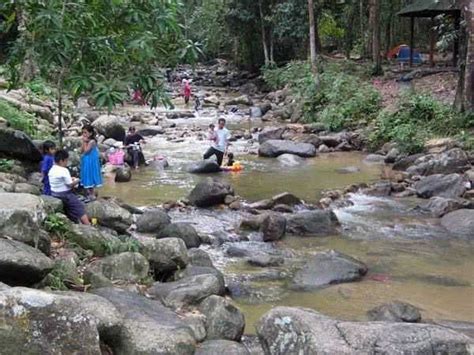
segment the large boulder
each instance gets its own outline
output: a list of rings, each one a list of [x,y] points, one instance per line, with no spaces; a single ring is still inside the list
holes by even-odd
[[[339,222],[334,212],[327,210],[315,210],[313,211],[309,211],[298,213],[288,216],[287,221],[287,233],[301,236],[310,235],[332,235],[338,233]]]
[[[97,274],[103,276],[112,281],[120,280],[130,282],[139,282],[148,276],[149,264],[145,257],[139,253],[131,252],[126,252],[109,256],[102,259],[99,259],[88,265],[84,273],[84,277],[86,284],[93,274]]]
[[[285,127],[266,127],[262,129],[263,130],[259,133],[258,138],[259,144],[263,144],[265,141],[272,140],[281,140],[284,133],[285,133],[286,129]]]
[[[110,345],[117,345],[120,338],[117,333],[121,325],[121,320],[115,307],[102,298],[92,295],[64,292],[54,294],[27,288],[15,287],[0,292],[0,317],[2,321],[2,327],[0,327],[0,342],[2,346],[1,353],[8,354],[101,354],[100,341]]]
[[[257,332],[265,353],[269,355],[298,354],[405,354],[469,354],[474,343],[472,339],[448,329],[433,325],[423,324],[372,322],[351,322],[335,320],[308,309],[285,307],[276,307],[264,315],[257,324]]]
[[[258,152],[260,156],[267,157],[277,157],[284,154],[293,154],[305,158],[312,157],[316,156],[316,149],[313,144],[305,143],[297,143],[292,141],[286,140],[268,140],[261,144]]]
[[[107,254],[112,245],[117,246],[121,244],[121,240],[107,230],[102,230],[90,225],[75,224],[71,224],[70,233],[68,233],[67,237],[69,241],[73,242],[85,250],[91,250],[95,256],[103,256]]]
[[[125,130],[120,121],[118,117],[111,115],[102,115],[95,120],[92,125],[96,130],[99,133],[103,135],[107,138],[112,138],[118,141],[124,141],[125,135],[126,135]]]
[[[263,235],[263,240],[266,242],[271,241],[275,241],[279,240],[283,238],[286,232],[286,225],[287,223],[286,218],[281,215],[277,214],[269,214],[263,221],[260,229]]]
[[[170,238],[158,239],[149,238],[141,240],[141,253],[147,258],[150,263],[150,266],[157,278],[169,276],[174,271],[185,268],[189,261],[186,246],[183,240],[175,238]]]
[[[234,341],[224,340],[209,340],[202,343],[197,349],[195,355],[224,355],[222,354],[229,355],[250,355],[250,353],[245,346],[239,343]]]
[[[425,177],[416,183],[415,183],[414,187],[418,196],[424,198],[430,198],[434,196],[449,198],[456,198],[462,196],[466,190],[462,175],[456,174],[445,175],[437,174]]]
[[[427,175],[440,174],[459,173],[469,169],[469,157],[461,148],[455,148],[446,152],[435,155],[428,155],[419,157],[414,163],[414,164],[407,169],[407,172],[413,175]]]
[[[136,223],[137,229],[138,232],[147,233],[155,233],[159,231],[164,228],[171,223],[171,219],[165,210],[157,208],[158,209],[147,210],[141,215],[139,217]]]
[[[24,132],[11,129],[0,128],[0,153],[16,158],[30,161],[34,162],[38,162],[42,160],[42,155],[41,153],[32,141]]]
[[[194,333],[184,320],[180,319],[177,314],[163,306],[160,302],[148,299],[138,294],[114,288],[102,288],[93,291],[94,293],[106,299],[114,305],[118,310],[123,320],[120,337],[113,348],[116,354],[120,355],[133,354],[178,354],[189,355],[194,354],[195,348],[195,340]]]
[[[441,220],[441,224],[452,234],[456,236],[467,238],[474,241],[474,209],[462,209],[446,214]]]
[[[273,200],[274,205],[282,205],[280,204],[291,206],[299,205],[303,203],[299,198],[292,194],[287,192],[284,192],[279,194],[272,197],[272,202]]]
[[[125,233],[133,222],[132,214],[128,211],[120,206],[116,203],[110,200],[101,200],[103,199],[86,204],[86,212],[89,218],[96,218],[99,224],[106,227],[110,228],[120,233]]]
[[[4,193],[0,193],[0,235],[4,237],[8,237],[38,248],[45,253],[49,255],[50,245],[50,240],[48,234],[41,229],[41,224],[46,216],[43,200],[40,197],[28,194]]]
[[[147,293],[153,297],[157,298],[166,306],[175,309],[180,309],[191,305],[195,305],[211,295],[222,295],[225,290],[221,285],[217,277],[211,274],[204,274],[182,278],[178,281],[162,283],[158,282],[148,289]]]
[[[188,250],[189,263],[192,265],[196,266],[207,267],[214,267],[213,263],[208,253],[205,251],[201,249],[195,248],[191,248],[193,249]]]
[[[239,309],[234,306],[230,301],[222,297],[213,295],[207,298],[200,304],[199,309],[206,317],[207,340],[223,339],[239,341],[241,339],[245,326],[245,321],[244,316]]]
[[[0,239],[0,282],[13,286],[30,286],[40,281],[52,270],[54,263],[40,251],[30,246],[14,240]]]
[[[243,95],[241,96],[228,100],[225,104],[228,106],[239,105],[252,106],[253,103],[249,96],[245,95]]]
[[[434,196],[425,204],[419,207],[424,211],[430,212],[433,217],[440,218],[448,213],[456,210],[461,209],[465,206],[469,206],[469,202],[461,199],[452,199],[436,196]]]
[[[157,235],[157,238],[175,238],[182,239],[185,243],[187,248],[195,248],[200,247],[201,241],[197,232],[193,226],[189,223],[183,223],[177,222],[179,223],[174,223],[166,225],[163,229],[160,229]]]
[[[367,312],[368,319],[371,321],[396,322],[416,323],[421,321],[421,314],[419,309],[407,303],[397,301],[379,306],[372,309]]]
[[[191,192],[188,198],[191,204],[200,207],[209,207],[220,204],[223,204],[226,196],[230,195],[234,195],[234,191],[232,187],[227,183],[218,181],[211,178],[206,178],[206,179],[197,184]]]
[[[190,173],[197,174],[205,174],[216,173],[221,172],[221,167],[215,161],[211,160],[204,160],[200,162],[192,165],[188,168],[188,172]]]
[[[333,250],[326,252],[320,252],[315,254],[295,275],[293,279],[293,288],[295,289],[307,291],[327,286],[333,284],[356,281],[360,280],[368,271],[367,266],[361,262],[349,256],[345,255]]]
[[[219,283],[219,288],[223,293],[225,289],[225,281],[223,273],[214,267],[212,266],[204,266],[188,265],[184,270],[180,270],[173,276],[177,279],[187,278],[200,275],[213,275],[218,279]]]

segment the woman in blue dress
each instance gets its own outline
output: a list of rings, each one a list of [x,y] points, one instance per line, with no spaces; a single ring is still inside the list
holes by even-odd
[[[96,199],[94,188],[102,186],[102,180],[100,158],[97,142],[95,139],[94,130],[92,126],[85,126],[82,131],[81,163],[80,176],[81,185],[87,190],[88,200],[91,201]]]

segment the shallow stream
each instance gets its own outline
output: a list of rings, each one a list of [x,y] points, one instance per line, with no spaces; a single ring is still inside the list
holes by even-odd
[[[258,233],[247,235],[245,243],[237,229],[243,213],[224,210],[195,210],[186,213],[175,211],[171,213],[173,220],[193,223],[200,234],[212,235],[214,244],[201,247],[209,252],[216,266],[225,273],[227,280],[237,291],[234,300],[245,313],[248,333],[254,333],[254,324],[261,315],[274,306],[280,305],[309,307],[328,315],[351,320],[363,320],[367,310],[382,303],[394,300],[406,301],[421,308],[424,319],[474,320],[474,244],[453,238],[440,226],[438,221],[413,210],[419,201],[412,199],[399,200],[355,195],[351,199],[354,205],[335,211],[343,226],[341,236],[305,237],[288,236],[281,242],[270,244],[261,242]],[[262,159],[248,153],[256,147],[244,141],[233,142],[232,150],[245,169],[239,173],[222,173],[214,176],[231,183],[237,194],[249,201],[257,201],[287,191],[308,202],[317,202],[322,191],[342,188],[350,184],[378,180],[382,166],[366,164],[362,153],[332,153],[309,159],[294,167],[283,166],[277,159]],[[131,183],[117,184],[110,180],[102,191],[102,195],[114,195],[129,203],[141,206],[157,205],[166,201],[184,198],[198,181],[205,177],[188,174],[185,170],[189,164],[199,160],[209,144],[197,137],[199,128],[204,129],[217,115],[211,109],[195,119],[175,121],[181,130],[181,137],[172,141],[166,136],[157,136],[148,140],[144,153],[149,157],[159,154],[166,156],[170,164],[169,168],[162,171],[147,167],[134,174]],[[359,259],[368,265],[369,273],[361,282],[336,285],[314,292],[294,292],[287,286],[292,267],[304,261],[312,252],[334,249]],[[249,266],[244,259],[230,258],[224,252],[231,242],[246,244],[251,248],[285,256],[285,266],[265,269]],[[247,127],[248,121],[243,116],[228,116],[231,128]],[[341,173],[338,168],[353,167],[354,173]]]

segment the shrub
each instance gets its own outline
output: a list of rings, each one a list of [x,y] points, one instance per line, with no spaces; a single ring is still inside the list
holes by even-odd
[[[14,161],[9,159],[0,159],[0,172],[10,172],[11,170],[14,166]]]

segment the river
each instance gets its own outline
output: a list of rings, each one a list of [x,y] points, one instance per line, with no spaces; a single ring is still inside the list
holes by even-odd
[[[469,321],[474,320],[474,243],[454,239],[439,225],[439,221],[422,214],[413,208],[420,202],[416,198],[398,199],[354,195],[350,198],[355,205],[335,210],[342,225],[342,232],[340,236],[306,237],[287,236],[283,241],[273,244],[263,243],[258,233],[242,234],[238,227],[241,218],[245,217],[244,213],[230,211],[226,209],[184,211],[174,210],[171,214],[174,221],[184,221],[192,223],[200,234],[210,235],[213,243],[201,247],[210,254],[217,268],[224,272],[227,283],[232,286],[234,300],[246,316],[246,334],[254,333],[254,325],[264,312],[277,305],[300,306],[311,308],[328,315],[347,320],[363,320],[367,310],[383,303],[395,300],[405,301],[420,308],[424,319],[443,319]],[[290,192],[310,203],[317,202],[323,191],[343,188],[349,184],[375,181],[380,177],[382,166],[364,163],[364,154],[355,152],[323,154],[292,167],[282,165],[278,160],[260,158],[253,154],[258,144],[240,140],[232,144],[232,150],[245,169],[238,173],[221,173],[214,176],[231,183],[237,194],[247,201],[255,201],[271,197],[282,192]],[[144,149],[148,157],[161,154],[167,157],[170,167],[165,170],[146,168],[134,173],[132,182],[117,185],[110,178],[100,193],[116,196],[128,203],[144,207],[184,198],[198,181],[204,177],[186,173],[187,165],[200,159],[208,143],[200,137],[209,123],[216,119],[217,111],[207,108],[196,118],[165,121],[166,124],[175,123],[177,128],[171,139],[169,135],[159,135],[148,139]],[[314,292],[295,292],[288,286],[292,268],[307,259],[313,252],[334,249],[359,259],[368,265],[369,273],[362,281],[331,286]],[[264,269],[250,266],[242,258],[230,258],[224,253],[229,243],[245,244],[251,248],[285,256],[284,266]],[[249,128],[247,116],[225,115],[232,130]],[[357,167],[354,173],[340,173],[339,168]],[[262,121],[252,120],[251,126],[264,125]]]

